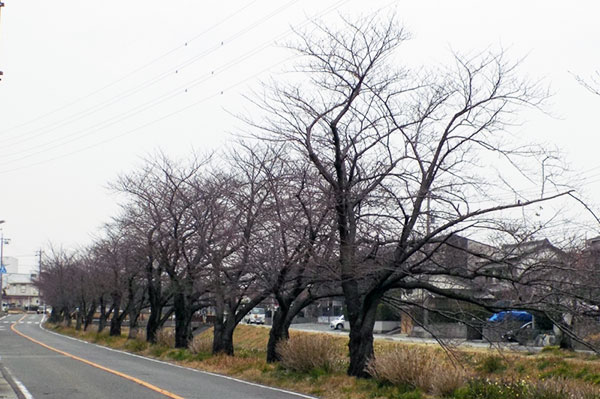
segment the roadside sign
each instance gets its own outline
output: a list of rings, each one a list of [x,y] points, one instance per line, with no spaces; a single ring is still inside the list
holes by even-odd
[[[0,268],[0,274],[7,274],[7,271],[4,265],[1,265]]]

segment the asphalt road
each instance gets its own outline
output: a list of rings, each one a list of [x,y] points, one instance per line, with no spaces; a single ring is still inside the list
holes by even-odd
[[[8,370],[22,389],[25,399],[38,398],[62,399],[79,398],[91,399],[112,398],[205,398],[228,399],[288,399],[311,398],[308,396],[244,382],[227,377],[198,371],[105,348],[43,330],[40,326],[42,315],[10,315],[0,320],[0,362],[4,368]],[[38,342],[33,342],[11,330],[11,325],[18,331]],[[42,345],[53,348],[61,352],[60,354]]]

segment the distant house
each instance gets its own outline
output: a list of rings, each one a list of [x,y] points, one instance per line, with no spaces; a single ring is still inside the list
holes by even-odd
[[[530,303],[539,293],[536,288],[548,279],[548,268],[566,263],[569,256],[546,239],[494,247],[460,236],[451,236],[436,247],[436,253],[430,256],[430,276],[424,273],[427,282],[442,290],[446,289],[473,299],[499,307],[509,309],[517,303]],[[412,309],[407,309],[407,315],[416,322],[403,322],[402,332],[413,335],[426,336],[432,333],[441,338],[457,338],[480,339],[486,334],[483,330],[490,312],[472,304],[419,290],[405,294],[404,300],[419,304]],[[419,324],[423,327],[416,328],[415,324]]]
[[[4,257],[3,263],[8,272],[2,276],[2,309],[11,309],[16,308],[23,309],[40,306],[39,292],[33,281],[37,276],[36,274],[18,273],[18,262],[16,258]]]
[[[34,285],[32,279],[32,275],[28,274],[8,274],[4,276],[6,283],[3,292],[3,302],[9,309],[14,308],[19,308],[23,309],[32,307],[33,306],[39,306],[40,302],[38,289]]]

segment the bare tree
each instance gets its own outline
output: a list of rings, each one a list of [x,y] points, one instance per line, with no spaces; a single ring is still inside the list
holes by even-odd
[[[127,207],[132,221],[140,226],[146,239],[146,248],[149,252],[146,261],[146,275],[151,312],[147,328],[147,339],[151,341],[155,340],[156,329],[163,323],[170,313],[164,314],[162,310],[165,304],[165,294],[172,298],[172,311],[176,318],[176,347],[187,347],[192,336],[191,322],[194,312],[204,305],[197,305],[203,291],[197,284],[200,264],[203,260],[201,256],[196,256],[197,247],[192,240],[196,232],[192,209],[199,200],[197,191],[193,189],[200,169],[207,161],[195,159],[185,165],[180,165],[163,156],[159,156],[149,162],[138,172],[121,178],[115,186],[120,191],[129,195],[132,201]],[[169,284],[167,292],[163,286],[163,272],[168,278]]]
[[[93,248],[89,251],[96,268],[96,284],[104,286],[105,294],[110,298],[112,315],[110,326],[110,336],[120,336],[122,323],[129,316],[130,336],[135,334],[137,320],[140,312],[145,302],[146,287],[142,278],[145,254],[138,249],[137,244],[124,224],[116,223],[105,227],[105,237],[97,240]],[[101,291],[96,297],[104,297]]]
[[[600,96],[600,71],[595,71],[589,78],[585,78],[575,74],[575,78],[582,86],[593,94]]]
[[[234,354],[233,339],[234,329],[253,308],[267,298],[271,292],[269,284],[265,284],[265,268],[261,266],[273,260],[269,258],[269,249],[273,244],[269,241],[268,210],[273,200],[271,184],[275,176],[280,176],[282,165],[278,154],[268,149],[246,145],[241,145],[229,154],[230,170],[216,172],[212,184],[222,188],[215,198],[218,202],[217,210],[222,216],[218,219],[213,219],[216,223],[211,231],[218,233],[219,241],[212,240],[211,245],[207,248],[210,253],[211,268],[210,286],[216,313],[215,318],[213,344],[213,353],[225,353],[230,355]]]
[[[44,252],[44,256],[40,274],[36,284],[44,301],[52,307],[52,312],[50,316],[49,321],[57,323],[64,322],[69,326],[71,323],[71,314],[75,309],[77,305],[76,282],[74,278],[76,266],[76,254],[73,252],[69,252],[62,248],[57,248],[51,245],[48,250]]]
[[[333,251],[335,242],[333,214],[329,205],[330,197],[316,186],[317,178],[304,164],[298,165],[285,157],[286,145],[277,150],[282,163],[282,168],[277,175],[273,174],[268,181],[271,199],[261,223],[267,233],[264,251],[269,255],[259,266],[264,279],[278,305],[274,313],[267,348],[267,362],[273,362],[280,359],[276,349],[278,343],[289,338],[289,328],[294,318],[305,308],[318,299],[342,294],[336,279],[336,270],[332,265]]]
[[[538,106],[544,95],[543,90],[517,77],[517,64],[506,61],[504,54],[480,54],[469,58],[456,56],[454,68],[415,72],[399,67],[399,48],[409,35],[393,21],[373,17],[355,23],[344,21],[343,29],[333,30],[318,24],[311,32],[300,35],[300,44],[295,48],[305,61],[298,69],[304,77],[287,85],[279,82],[272,85],[264,100],[256,104],[268,115],[268,122],[250,123],[262,132],[257,134],[264,139],[293,144],[299,156],[309,160],[333,195],[338,237],[339,280],[343,289],[351,329],[349,342],[350,362],[348,373],[355,376],[366,376],[365,366],[373,354],[373,329],[377,306],[387,291],[397,288],[430,290],[438,294],[452,296],[452,290],[446,291],[417,276],[427,271],[425,260],[433,247],[428,244],[458,232],[470,234],[493,227],[493,215],[515,208],[521,208],[546,198],[529,199],[522,195],[514,202],[493,196],[494,184],[508,179],[476,172],[482,158],[504,159],[508,166],[524,167],[524,161],[532,151],[515,151],[505,142],[502,133],[514,122],[515,112],[522,106]],[[378,250],[392,246],[385,257],[377,257]]]

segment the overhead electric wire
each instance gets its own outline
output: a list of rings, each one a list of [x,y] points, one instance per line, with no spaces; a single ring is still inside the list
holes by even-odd
[[[64,119],[39,128],[33,129],[17,136],[0,139],[3,149],[9,148],[34,139],[67,125],[94,114],[139,92],[158,83],[164,79],[174,74],[213,53],[222,47],[225,41],[228,43],[248,32],[260,25],[300,0],[292,0],[265,16],[237,32],[218,44],[187,60],[172,67],[167,71],[151,77],[145,80],[138,85],[124,91],[109,99],[71,115]]]
[[[218,27],[235,16],[239,14],[257,2],[259,0],[254,0],[235,11],[203,31],[184,42],[184,44],[176,47],[158,56],[145,64],[142,65],[129,72],[117,79],[89,93],[65,104],[46,113],[40,115],[26,122],[5,129],[0,131],[0,135],[5,133],[36,122],[46,117],[54,114],[95,95],[115,85],[154,64],[159,61],[180,50],[187,47],[189,43],[193,42],[207,33]]]
[[[4,174],[57,160],[98,146],[112,141],[135,132],[156,123],[174,116],[194,107],[209,100],[224,94],[224,92],[243,84],[261,74],[271,69],[276,66],[289,60],[285,59],[258,72],[221,90],[217,91],[210,95],[176,110],[131,129],[125,132],[95,143],[61,155],[24,166],[0,171],[0,174]]]
[[[77,132],[43,144],[42,146],[52,145],[59,140],[63,140],[61,143],[32,154],[29,154],[17,159],[8,160],[0,165],[9,165],[15,162],[35,156],[57,147],[80,139],[93,133],[88,132],[89,129],[101,130],[125,119],[131,116],[139,113],[151,107],[167,100],[177,95],[185,94],[181,90],[182,86],[190,88],[189,84],[180,86],[179,88],[158,98],[144,104],[149,106],[147,106],[126,117],[127,112],[131,113],[131,110],[118,116],[118,120],[110,122],[116,118],[114,117],[85,129],[85,134],[79,135],[73,139],[65,142],[63,139],[77,135],[83,131]],[[273,41],[293,33],[293,28],[279,35],[276,39],[272,39],[234,59],[217,68],[210,73],[210,76],[204,76],[191,82],[201,80],[195,83],[190,87],[195,87],[208,78],[211,77],[240,63],[246,59],[272,45]],[[304,21],[300,26],[310,22],[313,18],[327,14],[349,0],[341,0]],[[138,128],[131,130],[135,131],[147,126],[166,118],[159,118],[150,123],[143,124]],[[18,170],[41,163],[37,162],[26,166],[3,171],[1,173]],[[268,67],[264,70],[268,70],[288,60],[284,60]],[[102,144],[103,142],[83,148],[82,151],[89,148]],[[97,129],[97,126],[108,123],[110,124]],[[65,156],[72,155],[77,151],[66,154]],[[62,156],[51,158],[53,160],[61,158]],[[227,87],[229,89],[238,85],[238,84]],[[188,109],[190,107],[186,106],[180,110]],[[14,156],[24,152],[23,150],[20,153],[12,154]],[[42,164],[47,161],[41,161]],[[214,96],[208,97],[213,98]]]
[[[106,128],[148,109],[153,106],[169,100],[175,96],[185,94],[184,88],[190,89],[207,80],[232,67],[239,64],[254,55],[271,46],[273,42],[290,34],[294,31],[290,29],[276,37],[275,39],[270,39],[262,44],[216,68],[212,71],[203,75],[202,77],[195,79],[153,99],[126,111],[94,124],[86,128],[35,146],[27,148],[26,150],[4,155],[4,162],[0,162],[0,165],[5,165],[35,156],[46,151],[90,135],[95,131]],[[349,0],[342,0],[337,3],[322,11],[318,14],[325,14],[332,11],[340,4]],[[21,156],[21,154],[29,152],[33,149],[47,147],[51,147],[27,155]],[[16,156],[20,156],[18,159],[7,159]],[[73,140],[64,140],[74,136]],[[310,22],[308,18],[303,24]],[[55,146],[54,143],[60,143]]]

